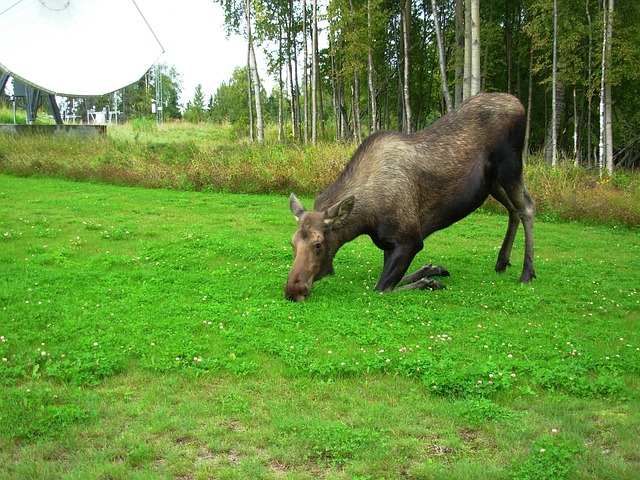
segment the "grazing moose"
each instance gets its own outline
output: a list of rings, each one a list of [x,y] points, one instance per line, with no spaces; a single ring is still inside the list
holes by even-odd
[[[519,222],[523,223],[525,234],[524,267],[519,281],[529,283],[535,276],[533,257],[534,239],[533,230],[535,206],[524,185],[522,159],[525,119],[523,106],[514,96],[500,93],[481,93],[469,99],[425,129],[410,135],[388,131],[371,134],[359,147],[337,180],[316,199],[313,211],[307,211],[293,193],[290,197],[290,208],[298,223],[298,228],[291,241],[295,258],[284,289],[285,298],[295,301],[304,301],[310,293],[313,282],[333,273],[333,256],[346,243],[363,234],[369,235],[376,246],[384,251],[384,265],[375,289],[382,292],[411,288],[424,289],[444,288],[443,284],[429,277],[450,275],[443,267],[426,265],[411,275],[404,276],[414,257],[423,247],[423,239],[465,217],[478,208],[490,194],[508,210],[509,218],[507,230],[495,267],[496,272],[503,273],[508,265]]]

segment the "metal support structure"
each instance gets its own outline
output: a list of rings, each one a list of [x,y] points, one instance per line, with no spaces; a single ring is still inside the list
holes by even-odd
[[[156,117],[157,123],[163,123],[163,99],[162,76],[161,68],[160,64],[156,64],[155,69],[155,93]]]
[[[4,72],[0,72],[0,92],[3,92],[7,82],[8,82],[9,76],[8,74]]]
[[[26,122],[29,126],[35,124],[37,116],[37,111],[43,96],[47,101],[56,124],[61,125],[63,124],[62,117],[54,95],[49,93],[44,93],[39,90],[14,79],[13,85],[14,89],[13,95],[14,97],[14,106],[15,104],[15,98],[20,97],[25,98],[25,108],[27,116]],[[3,79],[5,84],[8,79],[4,79],[5,75],[4,73],[0,81]],[[4,86],[5,85],[0,82],[0,85]]]

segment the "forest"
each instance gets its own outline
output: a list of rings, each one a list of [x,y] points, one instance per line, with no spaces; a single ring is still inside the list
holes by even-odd
[[[258,101],[259,73],[274,76],[279,87],[268,105],[276,105],[280,139],[286,136],[306,142],[315,142],[318,136],[333,134],[336,140],[359,139],[379,129],[395,129],[408,132],[423,128],[477,91],[504,91],[516,95],[528,109],[528,151],[544,153],[545,161],[555,164],[560,159],[587,166],[637,166],[640,158],[640,123],[637,79],[640,51],[639,3],[631,1],[595,0],[424,0],[420,1],[358,0],[302,1],[218,0],[225,7],[228,31],[243,34],[247,40],[248,58],[244,85],[252,102],[248,107],[251,133],[261,140],[263,100]],[[270,60],[269,72],[256,72],[254,48],[265,48]],[[225,92],[222,86],[211,103],[212,114],[225,117],[215,109],[225,105]],[[327,41],[322,49],[319,35]]]

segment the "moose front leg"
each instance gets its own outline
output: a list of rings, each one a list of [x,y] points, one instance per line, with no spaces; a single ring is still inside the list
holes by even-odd
[[[384,264],[382,272],[374,290],[384,292],[388,292],[393,291],[397,284],[400,283],[403,277],[415,256],[422,248],[421,238],[419,243],[396,245],[392,248],[384,250]]]

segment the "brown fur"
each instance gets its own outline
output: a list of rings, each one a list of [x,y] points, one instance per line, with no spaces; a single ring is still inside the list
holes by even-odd
[[[524,110],[520,102],[510,94],[485,94],[475,95],[452,112],[425,129],[410,135],[394,132],[379,132],[368,137],[360,146],[337,180],[316,199],[313,212],[307,212],[293,194],[290,199],[291,208],[299,223],[298,231],[292,240],[296,257],[285,288],[285,297],[303,301],[309,293],[313,281],[333,272],[332,258],[342,245],[362,234],[368,234],[377,246],[384,251],[384,268],[375,289],[390,292],[400,283],[415,254],[422,249],[424,238],[436,231],[447,227],[477,209],[490,193],[509,210],[509,224],[496,266],[496,271],[503,272],[509,263],[510,252],[519,222],[524,221],[526,239],[524,264],[521,281],[528,282],[535,276],[533,264],[533,219],[535,207],[524,186],[521,157],[524,133]],[[432,288],[434,283],[423,281],[411,288]],[[315,232],[315,236],[307,235],[303,232]]]

